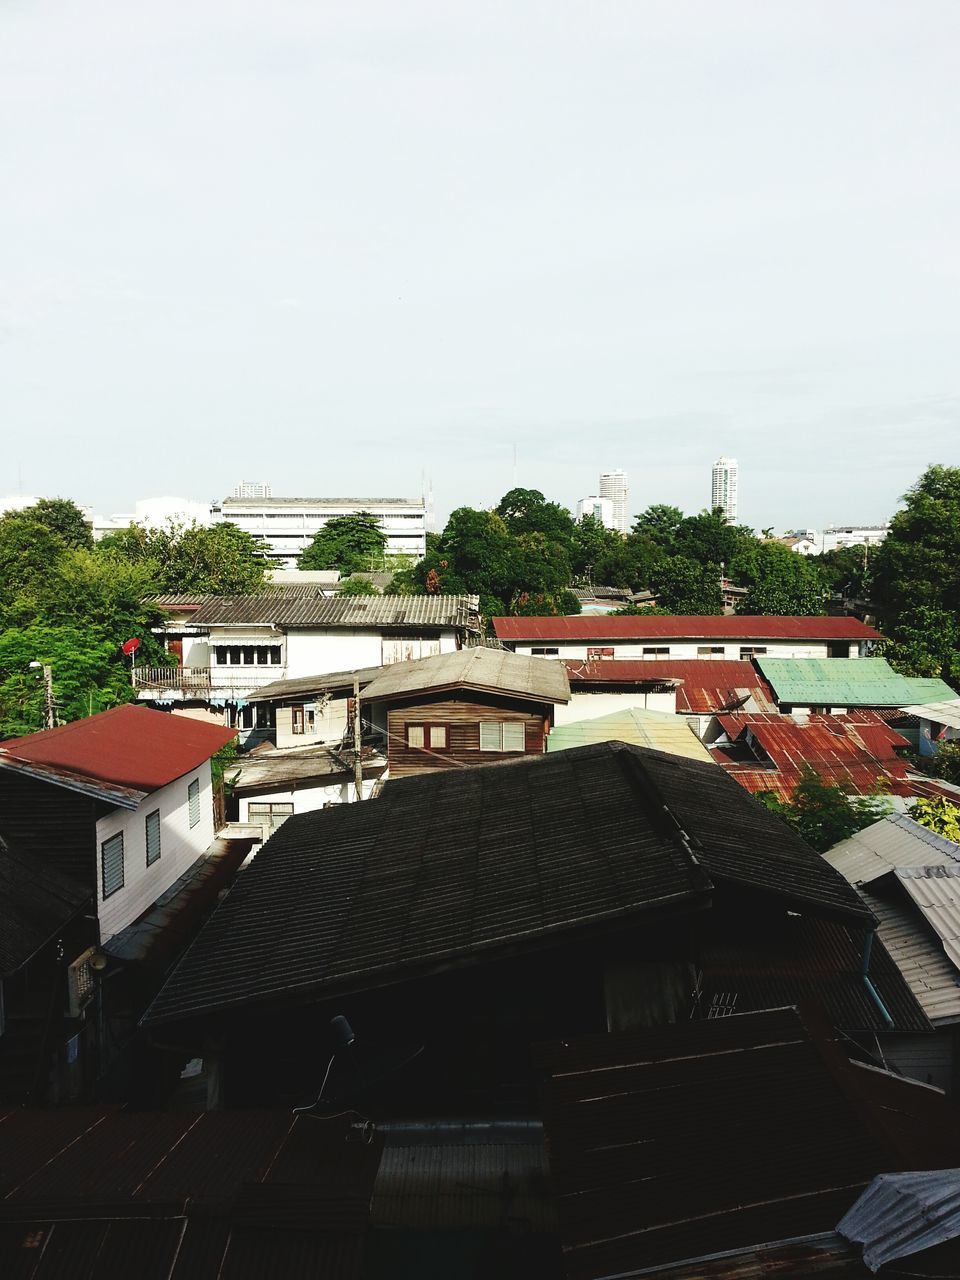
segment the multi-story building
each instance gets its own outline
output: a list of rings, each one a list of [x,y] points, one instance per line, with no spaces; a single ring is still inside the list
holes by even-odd
[[[326,498],[226,497],[215,509],[216,518],[233,523],[250,534],[263,545],[266,556],[276,567],[295,568],[297,559],[331,518],[363,512],[373,514],[386,537],[386,554],[422,558],[426,549],[426,504],[422,498]]]
[[[738,515],[738,464],[736,459],[722,456],[714,463],[712,471],[711,504],[712,509],[721,508],[728,523],[735,523]]]
[[[620,469],[609,472],[601,473],[599,480],[599,493],[601,498],[609,499],[612,505],[613,527],[623,534],[628,533],[629,525],[628,494],[627,473]]]
[[[596,495],[592,495],[578,500],[576,511],[576,518],[579,523],[585,516],[590,516],[601,522],[605,528],[611,529],[615,527],[614,523],[613,504],[610,498]]]
[[[260,481],[242,481],[234,490],[234,497],[246,499],[255,499],[270,498],[272,494],[272,489],[270,484]]]

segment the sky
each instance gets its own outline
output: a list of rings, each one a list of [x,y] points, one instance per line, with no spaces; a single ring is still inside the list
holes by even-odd
[[[600,470],[626,469],[632,510],[667,501],[694,513],[709,504],[711,463],[722,453],[740,460],[740,519],[757,528],[882,521],[929,463],[960,464],[960,99],[956,79],[960,8],[955,0],[583,0],[334,0],[171,0],[149,7],[120,0],[1,0],[0,42],[0,492],[64,495],[108,513],[155,494],[219,499],[243,479],[267,480],[279,496],[415,496],[430,476],[440,524],[453,506],[494,504],[515,481],[568,505],[595,491]]]

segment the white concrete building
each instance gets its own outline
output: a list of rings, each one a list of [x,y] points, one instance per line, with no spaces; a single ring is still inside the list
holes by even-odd
[[[728,523],[736,523],[738,516],[738,464],[736,459],[722,456],[713,464],[711,491],[711,509],[722,508]]]
[[[630,525],[628,498],[628,482],[627,473],[620,469],[608,472],[601,473],[599,479],[599,496],[612,502],[612,527],[624,535],[628,533]]]
[[[579,523],[586,516],[590,516],[599,521],[605,528],[612,529],[616,527],[614,522],[613,503],[612,498],[596,495],[591,495],[578,500],[576,510],[576,519]]]
[[[233,497],[245,499],[257,499],[270,498],[272,494],[272,489],[270,484],[260,481],[241,481],[239,485],[235,487]]]
[[[427,505],[423,499],[389,498],[334,498],[228,497],[215,507],[214,518],[236,524],[262,544],[269,559],[280,567],[294,568],[299,555],[310,545],[314,537],[333,517],[368,512],[375,516],[386,537],[386,554],[422,558],[426,551]]]
[[[204,527],[210,526],[213,521],[212,504],[170,495],[138,500],[132,512],[116,513],[108,516],[93,514],[91,518],[94,539],[98,540],[109,533],[128,528],[132,523],[150,529],[162,528],[170,523],[186,527],[194,524]]]

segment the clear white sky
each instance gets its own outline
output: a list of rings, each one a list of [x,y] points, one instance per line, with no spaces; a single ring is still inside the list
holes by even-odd
[[[595,490],[598,471],[622,465],[630,474],[632,510],[665,500],[695,511],[709,502],[710,465],[721,452],[741,460],[741,517],[757,526],[881,520],[929,461],[960,463],[960,113],[958,0],[481,0],[171,0],[148,6],[124,0],[2,0],[0,25],[0,491],[62,494],[109,511],[151,494],[220,497],[242,478],[267,478],[277,494],[417,494],[423,469],[432,474],[440,517],[456,505],[493,503],[517,479],[569,504]]]

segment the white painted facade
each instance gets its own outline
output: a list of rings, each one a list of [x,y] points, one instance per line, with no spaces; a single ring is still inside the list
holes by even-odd
[[[755,655],[782,658],[827,658],[831,656],[855,658],[862,656],[859,642],[778,640],[771,639],[755,642],[748,640],[631,640],[606,640],[580,641],[546,640],[509,642],[508,647],[517,653],[552,658],[585,660],[602,656],[594,651],[602,648],[604,659],[651,659],[743,660]],[[841,655],[835,651],[840,644],[846,644],[847,653]]]
[[[96,827],[97,849],[97,904],[101,941],[105,941],[138,918],[204,853],[214,839],[211,767],[208,759],[196,769],[146,797],[135,811],[117,808],[98,820]],[[123,835],[124,885],[104,899],[103,843],[121,831]],[[156,810],[160,811],[160,857],[150,866],[146,866],[146,817]],[[199,780],[199,822],[190,827],[189,785],[195,780]]]
[[[599,718],[614,713],[636,708],[676,714],[676,689],[661,691],[646,692],[641,690],[621,693],[572,692],[569,703],[555,705],[554,724],[558,726]]]
[[[738,515],[738,464],[736,459],[722,456],[713,464],[711,486],[711,509],[721,508],[728,523],[736,523]]]
[[[318,744],[340,742],[347,729],[347,716],[348,698],[340,697],[323,700],[314,696],[296,704],[297,710],[295,715],[294,705],[278,706],[275,713],[275,743],[278,748],[292,748]]]
[[[591,495],[578,500],[576,510],[576,519],[579,523],[586,516],[590,516],[597,520],[607,529],[615,529],[613,506],[612,498],[596,495]]]
[[[239,820],[241,825],[256,825],[261,821],[255,806],[267,804],[292,805],[294,814],[316,811],[330,804],[349,803],[354,802],[354,779],[345,777],[339,777],[334,780],[314,785],[299,784],[296,788],[279,789],[275,791],[240,796],[238,800],[239,808]],[[369,778],[362,782],[363,799],[371,798],[378,779]],[[251,816],[251,806],[255,807]]]
[[[611,501],[612,515],[612,527],[625,535],[629,532],[628,476],[622,469],[601,473],[599,479],[599,496]]]

